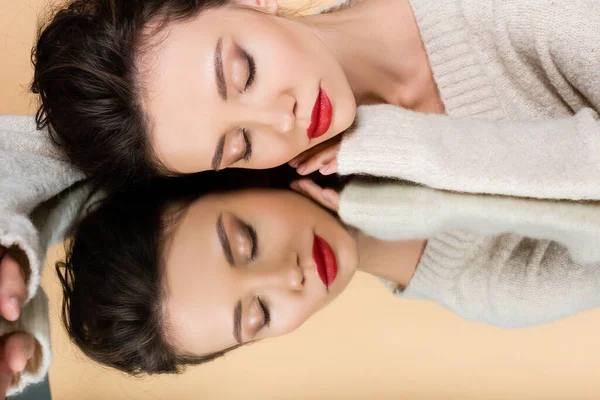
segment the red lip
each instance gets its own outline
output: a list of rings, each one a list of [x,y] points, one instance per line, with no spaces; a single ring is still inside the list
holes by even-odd
[[[316,235],[315,234],[313,245],[313,258],[315,262],[318,274],[320,278],[326,287],[330,287],[336,278],[338,270],[337,264],[334,252],[330,245],[322,238]]]
[[[330,126],[332,114],[332,106],[330,100],[324,90],[320,87],[319,92],[312,111],[311,118],[311,122],[307,130],[307,136],[311,139],[317,138],[326,133]]]

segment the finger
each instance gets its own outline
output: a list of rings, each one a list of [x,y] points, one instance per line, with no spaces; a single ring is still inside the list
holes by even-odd
[[[315,155],[328,148],[333,146],[337,146],[341,143],[342,135],[337,135],[332,138],[313,147],[306,150],[296,157],[289,162],[289,165],[295,168],[302,164]]]
[[[9,389],[13,374],[8,368],[3,361],[0,361],[0,400],[6,400],[6,393]]]
[[[0,263],[0,314],[6,319],[10,321],[14,321],[18,319],[20,314],[20,309],[27,295],[27,291],[21,267],[9,254],[5,254]]]
[[[4,347],[4,360],[12,373],[17,373],[24,370],[29,360],[33,357],[35,349],[35,342],[33,337],[27,333],[19,332],[10,335],[6,339]]]
[[[294,181],[290,184],[290,188],[295,191],[299,193],[304,195],[305,194],[298,182],[299,181]]]
[[[303,163],[314,154],[310,151],[311,149],[308,150],[300,154],[293,159],[288,163],[292,168],[297,168],[297,166]]]
[[[15,321],[19,319],[20,313],[20,306],[18,300],[15,298],[4,295],[0,295],[0,313],[2,317],[8,321]]]
[[[6,398],[5,396],[12,381],[13,373],[5,359],[4,349],[4,339],[3,336],[0,340],[0,399],[5,400]]]
[[[303,194],[317,202],[323,206],[337,212],[339,203],[337,193],[331,189],[324,189],[309,179],[302,179],[295,182],[298,187]]]
[[[339,193],[338,193],[332,189],[328,188],[324,188],[322,191],[322,195],[325,200],[329,203],[329,208],[337,213],[339,210],[339,201],[340,197]]]
[[[297,171],[300,175],[307,175],[323,167],[331,162],[331,161],[336,159],[338,148],[338,146],[332,146],[325,149],[318,154],[312,157],[304,163],[298,166]]]
[[[337,158],[336,158],[323,167],[319,169],[319,172],[323,175],[330,175],[338,172],[338,167]]]
[[[305,163],[309,159],[332,145],[329,141],[327,141],[306,150],[297,156],[288,163],[291,167],[296,168],[301,164]]]

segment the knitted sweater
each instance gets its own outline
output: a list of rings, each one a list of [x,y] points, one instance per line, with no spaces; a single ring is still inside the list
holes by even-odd
[[[559,199],[600,199],[600,51],[598,28],[600,24],[600,2],[593,0],[568,1],[532,0],[492,0],[483,2],[476,0],[411,0],[412,5],[438,88],[448,115],[424,115],[388,105],[359,107],[355,126],[345,138],[337,158],[340,174],[365,174],[403,179],[437,188],[457,191]]]
[[[397,296],[433,300],[468,320],[481,321],[503,327],[521,327],[550,322],[600,305],[600,204],[528,199],[454,193],[398,182],[387,183],[353,182],[343,191],[340,214],[345,221],[372,236],[387,240],[428,239],[426,247],[412,279],[403,292],[392,282],[383,281]]]
[[[27,287],[28,291],[27,302],[18,321],[12,323],[0,318],[0,335],[17,331],[24,331],[33,335],[40,345],[42,362],[37,371],[24,371],[18,383],[10,387],[9,395],[16,394],[30,383],[38,382],[46,375],[51,359],[47,300],[42,290],[38,290],[47,249],[52,244],[61,240],[87,194],[85,186],[72,190],[64,190],[84,177],[63,160],[57,148],[50,143],[47,132],[36,131],[34,117],[0,116],[0,244],[7,247],[16,245],[24,252],[28,260]]]
[[[359,107],[356,123],[345,137],[337,157],[340,174],[362,174],[397,178],[447,190],[557,199],[600,199],[600,68],[600,47],[597,34],[600,23],[600,5],[597,1],[501,0],[480,1],[472,0],[410,0],[447,115],[443,116],[419,114],[389,105]],[[600,259],[595,248],[600,242],[596,205],[554,203],[481,196],[464,204],[458,198],[468,199],[466,195],[430,192],[398,183],[372,186],[352,183],[341,194],[340,215],[345,221],[374,236],[387,239],[429,238],[413,279],[403,292],[388,282],[398,295],[434,300],[466,318],[512,328],[547,322],[600,305]],[[415,203],[432,202],[431,198],[440,197],[431,209]],[[541,214],[562,209],[558,214]]]

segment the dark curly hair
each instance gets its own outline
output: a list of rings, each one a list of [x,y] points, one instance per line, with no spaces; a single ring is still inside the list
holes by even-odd
[[[178,373],[186,365],[203,363],[224,355],[229,349],[202,357],[180,354],[170,345],[168,325],[164,327],[162,309],[165,293],[163,285],[163,254],[178,220],[189,204],[204,194],[247,188],[285,188],[296,176],[295,171],[287,165],[270,170],[249,170],[233,169],[216,172],[210,171],[178,178],[160,178],[147,184],[132,186],[125,191],[117,191],[88,207],[86,214],[74,227],[66,246],[66,260],[55,264],[63,289],[62,320],[72,341],[88,356],[95,361],[131,374]],[[335,176],[321,177],[319,182],[324,186],[339,186],[343,183]]]
[[[177,223],[179,213],[175,212],[166,217],[165,212],[169,209],[183,210],[194,198],[193,191],[187,195],[164,196],[165,184],[132,187],[126,192],[117,191],[89,206],[86,215],[75,228],[73,237],[66,243],[66,260],[55,265],[63,288],[62,320],[72,341],[88,356],[95,361],[133,375],[141,374],[178,373],[184,365],[204,363],[222,355],[225,351],[203,357],[178,354],[169,341],[168,330],[164,325],[162,307],[165,295],[162,276],[163,272],[163,242]]]
[[[31,56],[35,74],[30,89],[39,95],[41,102],[36,117],[38,129],[48,128],[52,139],[63,148],[69,160],[101,185],[110,188],[118,188],[127,183],[143,181],[156,176],[170,174],[152,154],[147,134],[148,122],[140,101],[140,84],[138,80],[137,61],[148,48],[149,40],[171,22],[188,20],[202,11],[227,4],[230,0],[74,0],[60,9],[40,30]]]

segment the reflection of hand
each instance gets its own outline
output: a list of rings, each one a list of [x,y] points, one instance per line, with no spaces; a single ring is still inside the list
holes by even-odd
[[[324,206],[337,213],[339,209],[339,194],[332,189],[328,188],[322,188],[311,180],[309,179],[303,179],[292,182],[291,188],[299,193],[303,194]]]
[[[33,356],[35,349],[35,340],[31,335],[21,332],[17,332],[0,337],[0,399],[4,400],[6,393],[14,379],[18,379],[18,374],[26,368],[27,363]]]
[[[338,169],[337,160],[337,156],[340,146],[341,135],[338,135],[327,141],[307,150],[299,155],[289,162],[289,165],[296,169],[299,175],[308,175],[318,170],[324,175],[336,174]]]
[[[23,270],[19,264],[9,253],[4,247],[0,247],[0,316],[9,321],[15,321],[19,318],[21,307],[27,296],[27,292]]]

